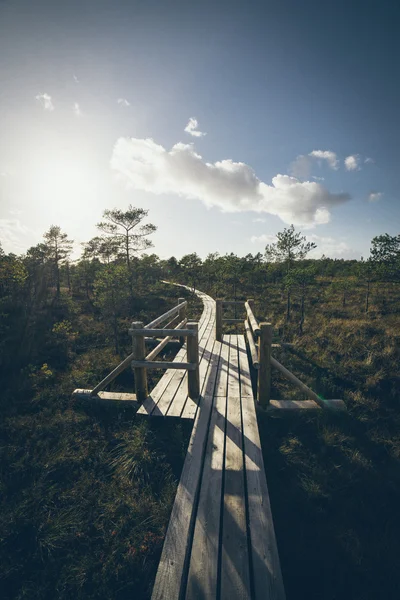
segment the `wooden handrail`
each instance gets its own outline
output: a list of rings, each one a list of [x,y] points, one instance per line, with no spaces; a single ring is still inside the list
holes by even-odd
[[[249,346],[252,362],[254,368],[259,369],[259,367],[258,350],[255,344],[252,331],[249,324],[247,318],[244,322],[246,335]]]
[[[144,327],[147,329],[153,329],[163,322],[167,320],[169,318],[177,314],[179,314],[179,312],[182,308],[187,306],[187,301],[184,301],[171,309],[162,315],[158,317]]]
[[[251,307],[248,300],[247,302],[246,300],[245,305],[246,311],[248,316],[248,320],[253,332],[255,336],[259,337],[261,332],[261,330],[257,321],[254,315]]]

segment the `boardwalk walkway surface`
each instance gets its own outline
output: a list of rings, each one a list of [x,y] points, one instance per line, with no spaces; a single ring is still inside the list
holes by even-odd
[[[281,600],[285,598],[266,481],[244,337],[240,335],[224,335],[221,343],[215,340],[215,301],[199,291],[205,309],[199,322],[200,398],[196,402],[187,397],[186,371],[168,370],[137,413],[155,417],[177,417],[193,419],[194,423],[187,453],[174,503],[152,594],[152,600],[205,599],[250,599]],[[185,345],[176,356],[175,361],[186,361]]]

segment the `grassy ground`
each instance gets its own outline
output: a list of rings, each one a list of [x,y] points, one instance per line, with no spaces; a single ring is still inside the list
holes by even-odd
[[[303,336],[297,336],[298,302],[294,301],[293,322],[287,326],[284,322],[285,300],[278,287],[269,290],[268,300],[260,297],[257,310],[259,318],[277,324],[276,335],[295,342],[294,350],[274,350],[275,357],[318,393],[327,398],[343,398],[348,406],[348,414],[335,416],[326,414],[293,416],[283,419],[260,416],[260,429],[270,494],[287,598],[371,600],[399,598],[400,577],[398,569],[400,481],[400,383],[398,367],[400,357],[399,292],[396,287],[388,286],[373,293],[371,310],[367,316],[363,311],[363,289],[355,289],[343,308],[341,296],[329,293],[329,287],[322,286],[309,298]],[[272,397],[298,399],[305,397],[274,372]]]
[[[191,430],[191,423],[149,421],[136,416],[134,409],[92,406],[71,401],[71,391],[77,387],[91,387],[121,360],[102,344],[102,329],[89,315],[81,313],[74,324],[76,336],[66,370],[56,370],[50,363],[35,371],[23,373],[3,395],[1,404],[2,418],[0,426],[0,585],[4,599],[50,600],[59,599],[145,599],[149,597]],[[176,290],[169,292],[165,285],[162,301],[154,295],[149,295],[139,312],[145,323],[176,303]],[[114,390],[133,388],[133,374],[126,372],[114,384]],[[198,318],[202,304],[185,293],[189,297],[189,318]],[[163,372],[153,371],[149,388],[153,387]],[[129,352],[129,339],[127,335],[125,352]]]

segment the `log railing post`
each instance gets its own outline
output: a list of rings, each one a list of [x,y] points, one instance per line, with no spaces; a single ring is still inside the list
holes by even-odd
[[[217,341],[221,342],[222,340],[222,300],[218,299],[216,301],[216,311],[215,332],[215,336]]]
[[[271,377],[271,346],[273,329],[271,323],[259,323],[260,330],[259,343],[259,366],[258,375],[257,398],[258,402],[263,408],[267,407],[270,401]]]
[[[187,318],[187,306],[186,304],[183,308],[179,309],[179,320],[180,322]],[[180,337],[179,340],[180,344],[184,345],[185,339],[184,337]],[[184,302],[186,300],[183,298],[178,298],[178,305]]]
[[[187,359],[189,363],[196,364],[196,369],[188,371],[188,395],[190,398],[195,400],[199,398],[200,392],[199,362],[198,333],[198,322],[187,322],[187,328],[196,331],[196,335],[190,336],[187,337]]]
[[[134,367],[135,389],[137,401],[142,402],[148,397],[147,374],[146,368],[142,367]],[[132,338],[132,354],[133,360],[143,361],[146,357],[145,342],[144,335],[134,335]],[[132,322],[131,327],[133,329],[143,329],[144,325],[143,322]]]

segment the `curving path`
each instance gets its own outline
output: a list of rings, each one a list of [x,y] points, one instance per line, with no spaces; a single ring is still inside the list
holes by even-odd
[[[242,335],[224,335],[221,343],[215,340],[215,300],[201,292],[197,292],[205,306],[199,325],[200,382],[201,396],[197,403],[187,397],[186,372],[171,370],[166,372],[138,412],[152,417],[169,416],[194,419],[194,424],[167,532],[152,594],[152,600],[246,599],[285,600],[284,592],[262,455],[245,341]],[[186,348],[182,347],[175,360],[186,361]]]

